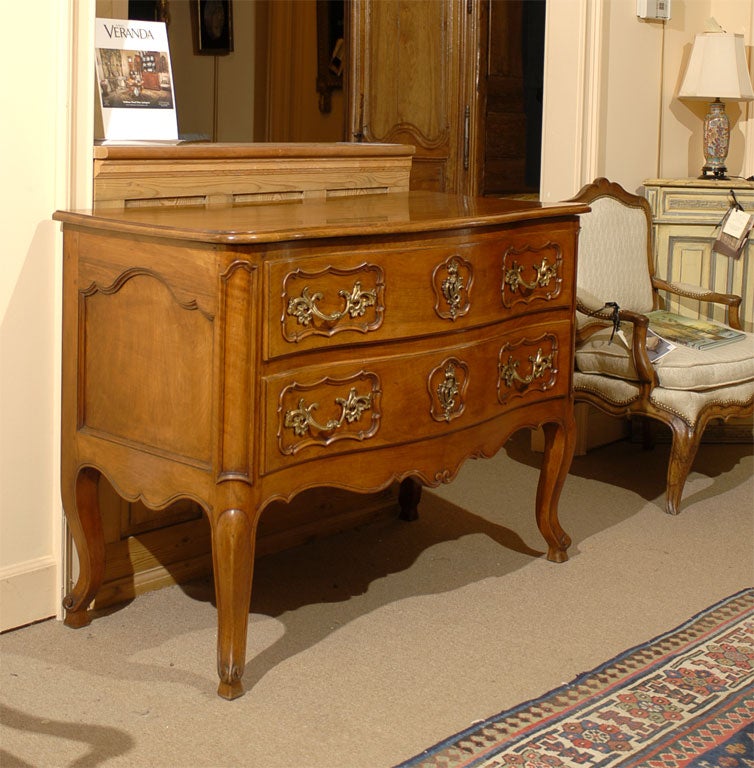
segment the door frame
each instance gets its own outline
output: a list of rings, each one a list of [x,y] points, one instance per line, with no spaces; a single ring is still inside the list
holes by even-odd
[[[67,82],[60,88],[60,94],[66,93],[68,105],[58,158],[57,176],[65,182],[59,191],[60,207],[79,209],[91,208],[93,192],[93,157],[95,102],[92,76],[95,70],[95,30],[96,0],[69,0],[64,23],[70,33],[65,37],[72,42],[68,47],[62,45],[58,55],[59,72],[64,73]],[[63,619],[62,598],[72,589],[78,566],[72,539],[63,512],[59,473],[56,477],[56,514],[59,524],[53,532],[56,550],[60,557],[59,582],[60,598],[57,602],[57,619]],[[55,300],[56,304],[54,336],[55,363],[53,437],[55,464],[60,468],[61,420],[62,408],[61,391],[62,345],[62,259],[58,257],[55,261]],[[62,254],[62,236],[59,236],[57,252]]]
[[[566,3],[549,0],[546,7],[541,179],[540,184],[540,201],[545,202],[556,202],[570,197],[597,175],[601,114],[600,103],[603,14],[603,3],[586,0],[570,0]]]

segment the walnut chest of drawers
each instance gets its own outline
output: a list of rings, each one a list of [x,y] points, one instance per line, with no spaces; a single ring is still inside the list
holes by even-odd
[[[579,205],[550,205],[407,192],[282,203],[194,208],[170,207],[55,213],[64,230],[62,489],[64,506],[80,560],[79,580],[64,601],[68,626],[88,624],[88,608],[102,580],[105,554],[95,486],[103,474],[122,497],[158,510],[181,498],[199,503],[210,521],[217,609],[219,694],[229,699],[241,695],[257,521],[266,505],[313,487],[333,487],[371,493],[400,481],[401,515],[415,517],[421,486],[451,481],[467,458],[494,455],[516,429],[544,427],[545,450],[534,512],[552,561],[563,562],[570,541],[558,522],[557,501],[571,462],[574,442],[572,378],[574,289]]]

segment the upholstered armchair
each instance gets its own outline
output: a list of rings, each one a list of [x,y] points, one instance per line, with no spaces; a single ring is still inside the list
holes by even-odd
[[[695,457],[703,431],[710,420],[752,415],[754,398],[754,335],[748,333],[741,340],[703,351],[680,345],[652,364],[647,353],[648,312],[663,308],[662,297],[665,292],[706,302],[718,302],[725,306],[728,326],[740,330],[739,309],[741,297],[668,282],[655,277],[651,232],[651,210],[646,200],[601,177],[583,188],[574,199],[591,205],[591,212],[581,216],[577,285],[577,332],[574,381],[575,400],[589,403],[614,416],[640,416],[666,423],[672,431],[672,445],[667,473],[666,512],[678,514],[685,482]]]

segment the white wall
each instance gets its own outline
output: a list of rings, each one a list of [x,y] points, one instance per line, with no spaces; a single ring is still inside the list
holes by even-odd
[[[664,26],[662,22],[641,20],[637,17],[635,0],[610,0],[606,4],[602,63],[604,70],[601,110],[603,117],[600,134],[600,149],[598,174],[620,181],[630,191],[636,191],[645,178],[656,176],[659,168],[659,143],[662,110],[661,105]],[[676,0],[672,9],[681,3]]]
[[[540,197],[543,202],[555,202],[572,196],[582,185],[582,179],[591,175],[594,168],[590,158],[584,156],[582,136],[590,130],[590,118],[598,117],[599,113],[593,107],[598,95],[594,92],[598,85],[599,68],[588,66],[597,55],[597,44],[594,39],[595,26],[599,26],[600,19],[595,17],[595,8],[585,0],[565,0],[547,3],[544,80],[542,148],[542,176]]]
[[[71,8],[58,0],[37,0],[34,9],[34,56],[29,55],[29,36],[8,35],[2,47],[3,71],[12,71],[11,62],[24,61],[24,77],[7,78],[3,118],[0,122],[0,145],[2,149],[2,183],[0,187],[0,226],[3,236],[0,281],[0,629],[55,614],[59,600],[57,585],[61,542],[57,468],[56,423],[58,403],[56,388],[59,361],[55,341],[59,307],[59,236],[50,215],[66,196],[67,134],[67,98]],[[29,6],[11,3],[3,6],[7,29],[30,28]]]
[[[672,19],[667,22],[641,20],[636,17],[636,0],[559,0],[548,3],[544,111],[542,200],[548,202],[568,198],[596,176],[607,176],[631,191],[639,191],[646,178],[685,178],[698,176],[704,161],[702,150],[702,126],[706,105],[679,101],[676,96],[695,33],[704,31],[705,21],[712,16],[729,32],[743,33],[747,47],[752,45],[754,6],[753,0],[672,0]],[[751,176],[754,172],[754,107],[732,103],[725,106],[732,121],[731,147],[727,163],[730,175]]]
[[[24,61],[24,78],[10,78],[6,84],[6,103],[14,106],[4,111],[0,127],[2,171],[0,190],[0,226],[4,235],[0,267],[0,630],[54,615],[60,610],[63,546],[63,517],[59,489],[59,458],[62,244],[58,225],[50,219],[56,208],[85,207],[91,199],[92,138],[93,0],[35,0],[34,55],[28,56],[28,39],[11,35],[4,43],[0,57],[7,72],[11,61]],[[11,28],[29,27],[28,7],[8,3],[5,17]]]

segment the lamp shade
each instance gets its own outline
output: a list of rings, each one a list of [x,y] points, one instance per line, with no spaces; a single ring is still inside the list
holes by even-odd
[[[679,98],[712,100],[716,99],[745,101],[754,100],[754,92],[748,70],[746,60],[743,35],[723,32],[707,32],[696,35],[684,78],[678,94]]]

